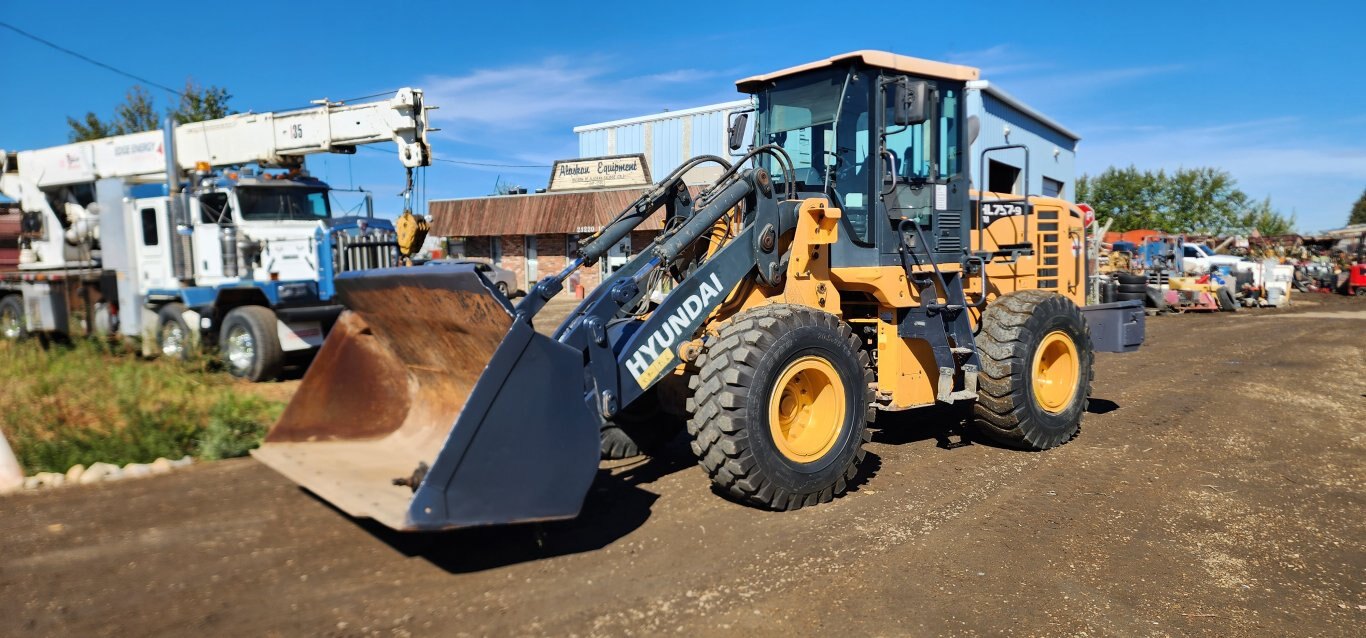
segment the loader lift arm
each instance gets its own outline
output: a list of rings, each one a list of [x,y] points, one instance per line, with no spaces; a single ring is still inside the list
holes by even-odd
[[[781,273],[778,237],[795,228],[797,202],[776,200],[771,176],[763,169],[740,169],[754,154],[775,153],[781,166],[790,166],[790,160],[779,148],[759,148],[732,166],[716,157],[695,158],[678,169],[583,244],[577,259],[560,273],[543,279],[517,308],[517,319],[530,321],[541,307],[562,289],[562,283],[576,268],[593,263],[662,205],[668,209],[667,218],[678,222],[601,284],[559,327],[554,335],[559,342],[586,353],[588,377],[593,387],[585,389],[585,402],[603,418],[609,418],[649,389],[663,374],[681,362],[677,351],[694,336],[706,319],[755,268],[759,280],[772,285]],[[639,307],[652,290],[648,283],[651,273],[675,261],[739,205],[745,213],[740,232],[687,275],[645,318],[631,321],[629,309]],[[705,160],[721,162],[728,170],[711,191],[703,194],[702,206],[696,209],[681,177],[688,169]]]

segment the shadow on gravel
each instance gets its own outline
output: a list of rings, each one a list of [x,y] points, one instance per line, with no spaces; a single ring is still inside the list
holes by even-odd
[[[869,426],[873,431],[872,442],[890,445],[901,445],[934,439],[938,448],[948,450],[959,448],[973,443],[969,428],[970,408],[963,405],[936,404],[928,407],[904,411],[878,413],[877,420]]]
[[[1118,404],[1112,401],[1105,399],[1092,397],[1089,400],[1086,412],[1090,414],[1106,414],[1121,408]]]
[[[658,495],[639,487],[675,472],[693,467],[697,464],[682,438],[673,441],[655,457],[622,462],[612,468],[599,470],[578,517],[573,520],[425,533],[397,532],[369,519],[349,519],[354,523],[405,556],[422,558],[450,573],[469,573],[553,557],[602,549],[643,525],[649,517]],[[316,500],[343,517],[350,517],[314,495]]]

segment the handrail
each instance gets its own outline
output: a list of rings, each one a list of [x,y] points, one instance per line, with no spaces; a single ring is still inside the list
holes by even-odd
[[[1024,153],[1023,182],[1023,189],[1024,194],[1017,199],[992,199],[993,203],[1011,203],[1020,202],[1024,204],[1024,225],[1022,234],[1024,242],[1031,244],[1029,230],[1029,217],[1028,192],[1030,183],[1029,178],[1029,168],[1030,162],[1028,146],[1023,144],[1009,144],[985,148],[980,152],[979,161],[982,183],[979,193],[979,201],[977,214],[978,248],[985,246],[985,220],[983,214],[983,209],[987,201],[984,194],[989,192],[989,166],[986,161],[987,155],[992,152],[1015,149],[1021,149]]]

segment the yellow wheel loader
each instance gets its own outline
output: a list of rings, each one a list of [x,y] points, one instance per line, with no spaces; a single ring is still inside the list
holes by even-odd
[[[1134,350],[1143,340],[1143,309],[1136,301],[1085,307],[1084,229],[1081,211],[1060,199],[975,192],[970,181],[970,148],[977,124],[965,116],[964,85],[979,76],[976,69],[865,50],[738,82],[755,101],[753,145],[736,163],[708,155],[686,162],[579,247],[568,268],[539,282],[515,308],[469,265],[445,265],[341,275],[336,285],[348,310],[328,338],[293,400],[254,456],[346,512],[401,530],[430,530],[575,517],[597,472],[605,435],[645,438],[679,425],[669,414],[683,414],[699,463],[722,492],[759,507],[786,511],[828,501],[845,491],[864,457],[868,424],[881,412],[968,401],[981,434],[1013,447],[1039,451],[1062,444],[1077,433],[1091,387],[1093,352]],[[576,268],[591,266],[649,215],[663,208],[667,223],[653,243],[603,281],[548,337],[532,329],[537,314]],[[720,164],[721,177],[701,193],[690,193],[681,176],[704,162]],[[731,148],[742,147],[746,121],[732,125]],[[1021,148],[982,148],[978,159],[985,172],[987,155]]]

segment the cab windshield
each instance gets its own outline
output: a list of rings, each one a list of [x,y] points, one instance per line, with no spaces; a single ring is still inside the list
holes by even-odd
[[[330,218],[330,207],[326,188],[301,186],[246,186],[237,188],[237,196],[241,209],[242,219],[251,221],[314,221]]]
[[[844,213],[844,223],[856,241],[868,242],[868,213],[872,204],[869,190],[875,163],[870,155],[869,92],[867,75],[841,69],[785,79],[759,95],[759,122],[760,144],[774,144],[783,148],[793,160],[798,191],[822,193],[836,201]],[[777,181],[785,178],[773,158],[762,155],[761,162]]]

